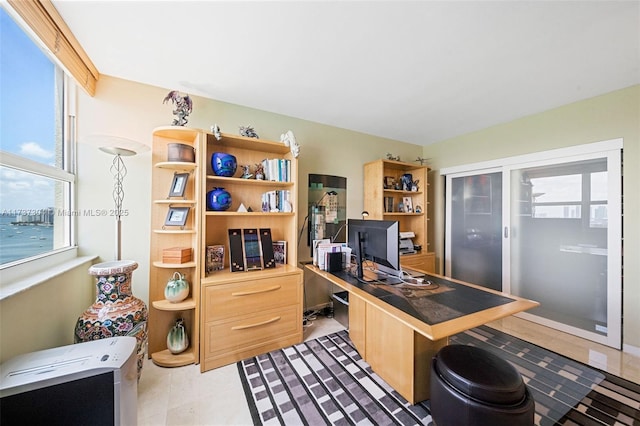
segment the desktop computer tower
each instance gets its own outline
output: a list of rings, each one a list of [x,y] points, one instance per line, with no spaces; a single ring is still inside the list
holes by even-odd
[[[137,425],[137,374],[136,339],[127,335],[44,350],[18,356],[0,365],[0,422],[3,426],[16,425]]]

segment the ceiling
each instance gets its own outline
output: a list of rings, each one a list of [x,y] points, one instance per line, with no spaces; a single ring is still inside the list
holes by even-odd
[[[103,74],[392,139],[425,145],[640,83],[640,1],[310,1],[84,1],[53,0],[55,6],[99,70]]]

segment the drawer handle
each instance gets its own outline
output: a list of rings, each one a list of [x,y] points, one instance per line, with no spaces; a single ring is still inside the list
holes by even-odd
[[[274,285],[274,286],[264,289],[251,291],[241,292],[234,292],[230,295],[235,296],[243,296],[256,294],[268,292],[277,290],[281,288],[281,286],[279,285]]]
[[[264,325],[275,322],[281,319],[281,318],[282,317],[278,316],[259,323],[247,325],[236,326],[232,327],[232,330],[241,330],[259,326]]]

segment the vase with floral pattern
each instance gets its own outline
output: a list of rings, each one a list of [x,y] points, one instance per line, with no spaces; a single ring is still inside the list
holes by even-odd
[[[145,302],[132,295],[131,279],[133,271],[138,267],[138,262],[127,260],[120,260],[96,264],[89,268],[89,274],[95,276],[97,291],[97,296],[95,302],[85,310],[76,323],[74,338],[75,343],[119,336],[132,336],[136,338],[138,380],[140,377],[148,343],[147,328],[148,311]]]

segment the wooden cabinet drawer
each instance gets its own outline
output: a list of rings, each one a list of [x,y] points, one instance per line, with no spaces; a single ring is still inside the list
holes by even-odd
[[[240,283],[226,284],[206,287],[204,297],[204,304],[205,322],[221,320],[233,316],[249,314],[280,306],[284,306],[301,303],[301,274],[289,275],[259,279]]]
[[[237,351],[260,345],[283,336],[292,335],[301,331],[302,324],[301,309],[299,305],[276,309],[264,310],[253,314],[205,324],[205,337],[206,345],[204,357],[221,353]]]
[[[431,252],[431,253],[422,254],[406,255],[400,257],[401,266],[418,269],[430,273],[435,273],[435,253]]]

